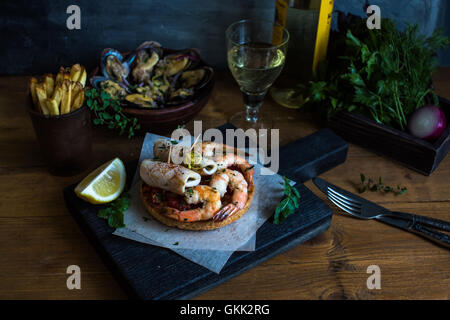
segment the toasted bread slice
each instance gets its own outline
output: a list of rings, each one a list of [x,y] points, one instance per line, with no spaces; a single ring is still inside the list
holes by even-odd
[[[249,186],[248,193],[248,198],[246,203],[244,207],[233,215],[229,217],[222,221],[215,221],[211,219],[210,220],[191,222],[184,222],[173,219],[163,214],[159,208],[152,206],[150,202],[143,192],[144,182],[142,182],[140,190],[140,195],[143,202],[144,206],[149,214],[162,223],[168,226],[186,230],[195,230],[199,231],[206,230],[212,230],[216,229],[221,228],[239,219],[247,211],[251,204],[253,198],[255,186],[253,185]]]

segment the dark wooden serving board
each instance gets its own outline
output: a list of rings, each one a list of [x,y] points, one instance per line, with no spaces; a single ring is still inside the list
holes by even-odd
[[[77,198],[74,192],[75,184],[64,189],[64,197],[69,210],[114,275],[131,298],[146,299],[189,299],[230,279],[268,259],[314,237],[328,229],[331,223],[332,211],[301,182],[332,168],[345,161],[348,147],[347,143],[328,130],[324,129],[280,149],[280,173],[298,182],[296,187],[301,195],[301,207],[281,225],[275,225],[268,221],[257,231],[255,252],[234,252],[219,275],[201,266],[189,261],[170,250],[141,243],[112,235],[114,229],[108,226],[106,221],[97,217],[98,206],[91,205]],[[137,165],[137,161],[127,164],[128,177],[130,181]]]

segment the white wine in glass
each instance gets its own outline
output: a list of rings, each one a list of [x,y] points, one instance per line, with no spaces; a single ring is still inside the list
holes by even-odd
[[[259,111],[266,93],[269,88],[281,72],[284,64],[289,34],[284,30],[282,43],[272,44],[273,22],[244,20],[232,24],[227,30],[227,57],[229,67],[243,94],[246,111],[238,113],[231,118],[230,122],[237,127],[242,129],[255,128],[272,128],[272,122],[271,118],[259,115]]]

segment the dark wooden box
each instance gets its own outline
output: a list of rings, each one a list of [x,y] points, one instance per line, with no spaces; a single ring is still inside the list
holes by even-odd
[[[346,112],[340,112],[335,115],[329,120],[328,125],[332,130],[346,140],[372,150],[377,153],[384,155],[403,164],[408,167],[426,175],[430,175],[437,167],[446,155],[450,148],[450,124],[446,129],[440,138],[434,142],[429,142],[415,137],[406,132],[384,125],[378,123],[364,116],[358,114]],[[439,96],[440,105],[445,113],[449,123],[450,117],[450,101]]]

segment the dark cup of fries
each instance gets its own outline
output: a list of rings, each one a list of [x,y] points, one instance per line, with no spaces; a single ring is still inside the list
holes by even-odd
[[[40,78],[31,77],[29,89],[31,97],[28,109],[40,146],[41,151],[47,163],[52,174],[63,176],[73,175],[84,171],[90,164],[92,153],[92,134],[90,114],[89,109],[84,104],[84,87],[86,80],[86,69],[78,64],[68,68],[61,67],[55,78],[51,73]]]

